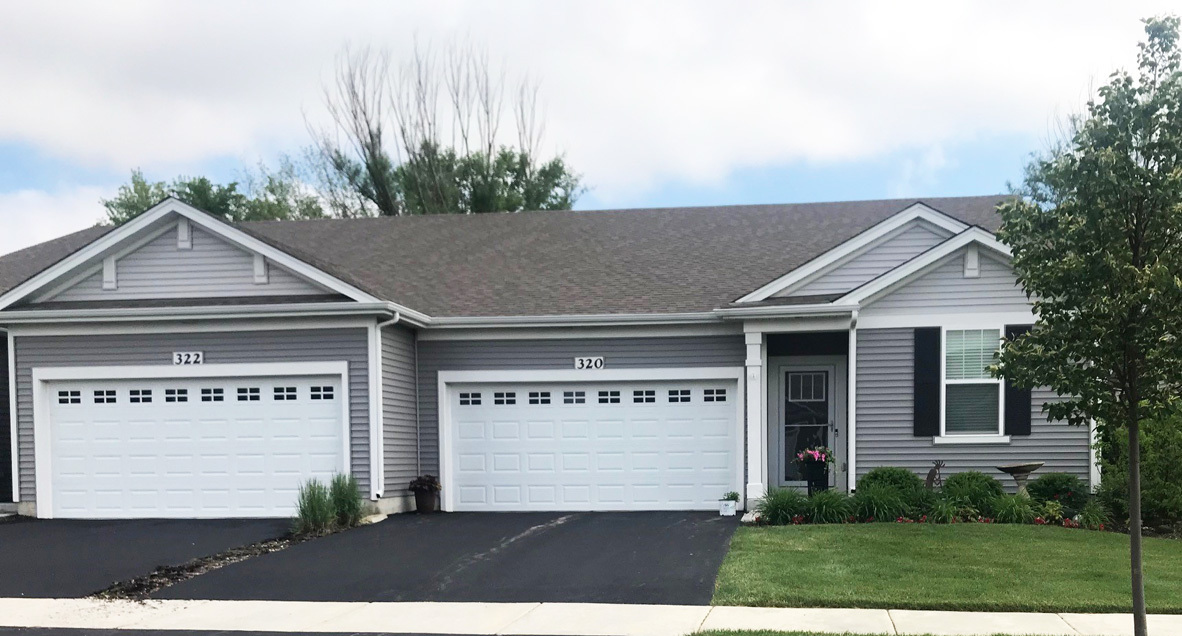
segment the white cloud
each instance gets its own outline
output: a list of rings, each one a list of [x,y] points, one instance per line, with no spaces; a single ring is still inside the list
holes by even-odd
[[[0,255],[94,225],[105,217],[105,211],[99,203],[99,197],[109,194],[110,189],[95,187],[79,187],[53,195],[42,191],[26,190],[0,194],[0,251]]]
[[[922,196],[925,189],[935,186],[939,177],[939,173],[950,166],[950,161],[941,145],[934,145],[915,157],[910,157],[904,160],[900,167],[898,177],[889,186],[892,197],[913,197]]]
[[[542,82],[548,143],[564,151],[604,203],[619,200],[672,180],[717,183],[743,168],[795,161],[836,162],[907,150],[918,152],[988,135],[1043,134],[1057,115],[1078,110],[1091,88],[1117,66],[1129,66],[1142,33],[1138,18],[1166,11],[1168,2],[936,2],[720,3],[709,0],[635,3],[629,0],[570,2],[235,2],[202,0],[164,3],[23,3],[7,6],[0,27],[0,141],[23,141],[53,155],[121,171],[138,165],[165,172],[225,154],[249,159],[276,149],[293,149],[306,141],[303,113],[320,118],[320,87],[343,44],[378,44],[405,56],[413,39],[441,42],[466,34],[515,71],[529,73]]]

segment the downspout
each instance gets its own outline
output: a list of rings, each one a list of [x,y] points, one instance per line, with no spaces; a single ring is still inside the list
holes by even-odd
[[[384,445],[385,426],[384,417],[385,406],[383,389],[384,385],[385,369],[382,342],[382,331],[385,327],[397,324],[401,319],[401,313],[395,310],[393,318],[387,321],[376,323],[375,332],[373,358],[377,365],[377,373],[369,375],[374,386],[370,389],[378,396],[377,421],[375,434],[371,440],[371,452],[376,460],[377,474],[381,483],[374,485],[372,489],[379,498],[384,495],[385,485],[385,468]]]
[[[857,327],[859,315],[858,309],[854,309],[851,313],[849,332],[849,343],[847,353],[847,491],[852,492],[856,491],[857,477],[856,453],[857,449],[856,437],[857,433],[856,408],[857,404]]]
[[[421,423],[420,402],[420,381],[418,339],[416,330],[413,335],[414,351],[414,378],[416,438],[416,473],[422,475],[422,470]]]

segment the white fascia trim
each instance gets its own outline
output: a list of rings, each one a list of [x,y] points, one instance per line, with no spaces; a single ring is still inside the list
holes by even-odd
[[[37,497],[37,517],[53,519],[52,461],[49,393],[46,384],[55,381],[82,380],[186,378],[327,375],[339,377],[341,384],[341,401],[342,440],[341,471],[350,472],[350,435],[351,431],[348,362],[320,362],[174,365],[89,367],[36,367],[32,369],[34,432],[35,481]]]
[[[382,466],[384,462],[382,448],[382,422],[383,414],[382,393],[383,389],[382,376],[382,356],[381,331],[376,320],[367,325],[368,354],[369,418],[370,499],[376,501],[383,495]]]
[[[538,327],[667,324],[686,324],[716,322],[719,318],[712,312],[695,312],[691,313],[646,314],[594,314],[560,315],[516,316],[464,317],[460,316],[446,317],[431,317],[427,325],[436,329],[485,327]]]
[[[7,367],[8,379],[9,401],[10,452],[12,489],[12,500],[15,504],[20,502],[19,444],[18,438],[17,419],[16,352],[14,335],[10,329],[5,334],[8,349],[7,353],[8,363]]]
[[[173,333],[197,333],[243,331],[289,331],[311,329],[331,329],[366,328],[372,319],[365,317],[322,318],[308,317],[220,320],[216,321],[123,322],[111,323],[85,323],[63,324],[41,323],[8,327],[14,336],[95,336],[150,333],[164,334]]]
[[[936,265],[959,250],[971,244],[976,244],[1008,259],[1011,258],[1011,250],[991,234],[979,228],[971,227],[955,236],[878,277],[866,283],[834,301],[834,305],[860,304],[867,305],[879,295]]]
[[[237,244],[251,253],[261,254],[293,272],[315,283],[362,303],[381,302],[377,298],[306,263],[234,227],[176,199],[169,198],[125,224],[113,230],[11,290],[0,297],[0,310],[52,283],[75,268],[101,256],[114,249],[124,240],[149,227],[168,214],[175,213],[211,232]]]
[[[1012,438],[1008,435],[986,434],[980,435],[952,435],[936,436],[932,438],[933,445],[999,445],[1010,444]]]
[[[745,438],[745,400],[738,397],[745,395],[745,369],[741,367],[710,367],[674,368],[577,370],[453,371],[439,371],[437,383],[438,396],[439,474],[441,485],[441,502],[443,511],[454,511],[455,501],[451,461],[452,448],[450,384],[484,383],[543,382],[549,383],[564,382],[653,381],[684,380],[728,380],[736,382],[736,458],[735,491],[746,492],[743,486],[746,461],[744,452]]]
[[[996,328],[1000,325],[1017,325],[1034,324],[1035,317],[1032,311],[1018,312],[974,313],[970,312],[942,314],[897,314],[875,315],[864,309],[858,319],[858,327],[866,329],[879,329],[933,327],[946,327],[964,329]]]
[[[765,306],[717,309],[713,312],[721,317],[726,318],[748,319],[766,317],[770,318],[802,316],[849,316],[858,310],[858,304],[835,305],[831,304],[813,304],[806,305]]]
[[[715,321],[711,323],[671,325],[619,325],[552,327],[474,328],[423,329],[418,334],[419,341],[462,341],[495,340],[597,339],[620,338],[711,336],[741,335],[742,325],[733,321]]]
[[[921,203],[915,203],[792,271],[748,294],[735,301],[741,303],[764,300],[851,255],[914,220],[921,219],[955,234],[961,233],[970,226],[930,207]]]
[[[301,317],[393,315],[387,303],[297,303],[253,305],[176,307],[147,307],[59,310],[31,310],[0,313],[0,323],[9,324],[110,322],[169,320]]]

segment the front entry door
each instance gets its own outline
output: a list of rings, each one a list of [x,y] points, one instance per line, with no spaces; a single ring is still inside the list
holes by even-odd
[[[783,486],[805,487],[805,481],[800,465],[795,461],[798,453],[806,449],[821,447],[827,447],[833,450],[839,458],[843,455],[838,447],[836,420],[836,367],[820,365],[816,366],[785,366],[781,368],[780,393],[782,400],[779,425],[780,480]],[[836,486],[836,476],[840,469],[840,460],[829,470],[830,487]]]

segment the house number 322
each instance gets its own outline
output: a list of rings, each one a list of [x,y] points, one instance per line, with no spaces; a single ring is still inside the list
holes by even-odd
[[[198,365],[203,364],[203,352],[173,352],[173,365]]]
[[[600,369],[604,368],[604,358],[600,356],[601,357],[577,357],[574,359],[575,365],[575,369],[579,370],[594,369]]]

